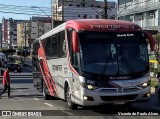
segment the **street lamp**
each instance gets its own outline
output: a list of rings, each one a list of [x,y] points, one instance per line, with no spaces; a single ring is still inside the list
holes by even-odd
[[[37,8],[41,10],[46,16],[50,17],[45,11],[44,13],[44,9],[43,11],[40,7],[35,6],[31,6],[31,8]]]

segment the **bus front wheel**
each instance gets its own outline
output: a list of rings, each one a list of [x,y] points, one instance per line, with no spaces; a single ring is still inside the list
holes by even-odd
[[[67,103],[67,107],[72,110],[76,110],[78,108],[78,104],[77,106],[76,104],[72,102],[71,98],[71,94],[70,87],[67,85],[65,93],[66,103]]]

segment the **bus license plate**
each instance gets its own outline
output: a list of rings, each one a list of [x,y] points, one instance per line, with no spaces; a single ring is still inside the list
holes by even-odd
[[[114,105],[121,105],[125,104],[125,101],[114,101]]]

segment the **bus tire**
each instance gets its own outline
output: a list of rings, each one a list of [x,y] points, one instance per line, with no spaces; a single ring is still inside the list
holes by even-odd
[[[78,107],[78,105],[72,102],[71,97],[70,89],[69,85],[66,85],[65,92],[65,97],[67,105],[68,108],[72,110],[76,110]]]
[[[50,98],[51,97],[47,94],[46,93],[46,87],[44,83],[43,86],[43,92],[42,90],[44,100],[49,100]]]
[[[159,104],[160,102],[160,86],[158,90],[158,94]]]

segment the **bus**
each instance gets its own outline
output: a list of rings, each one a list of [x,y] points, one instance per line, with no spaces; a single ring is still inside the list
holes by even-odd
[[[119,105],[129,105],[135,102],[148,101],[150,97],[150,84],[149,61],[148,51],[147,47],[149,43],[152,51],[156,50],[155,49],[155,42],[151,34],[151,33],[142,30],[141,27],[134,23],[125,21],[118,20],[100,19],[81,19],[77,20],[71,20],[67,21],[51,30],[35,40],[32,45],[33,47],[32,57],[33,67],[33,80],[34,86],[38,91],[42,92],[44,99],[49,99],[50,96],[58,98],[65,100],[67,105],[69,109],[76,109],[80,106],[96,106],[108,104]]]

